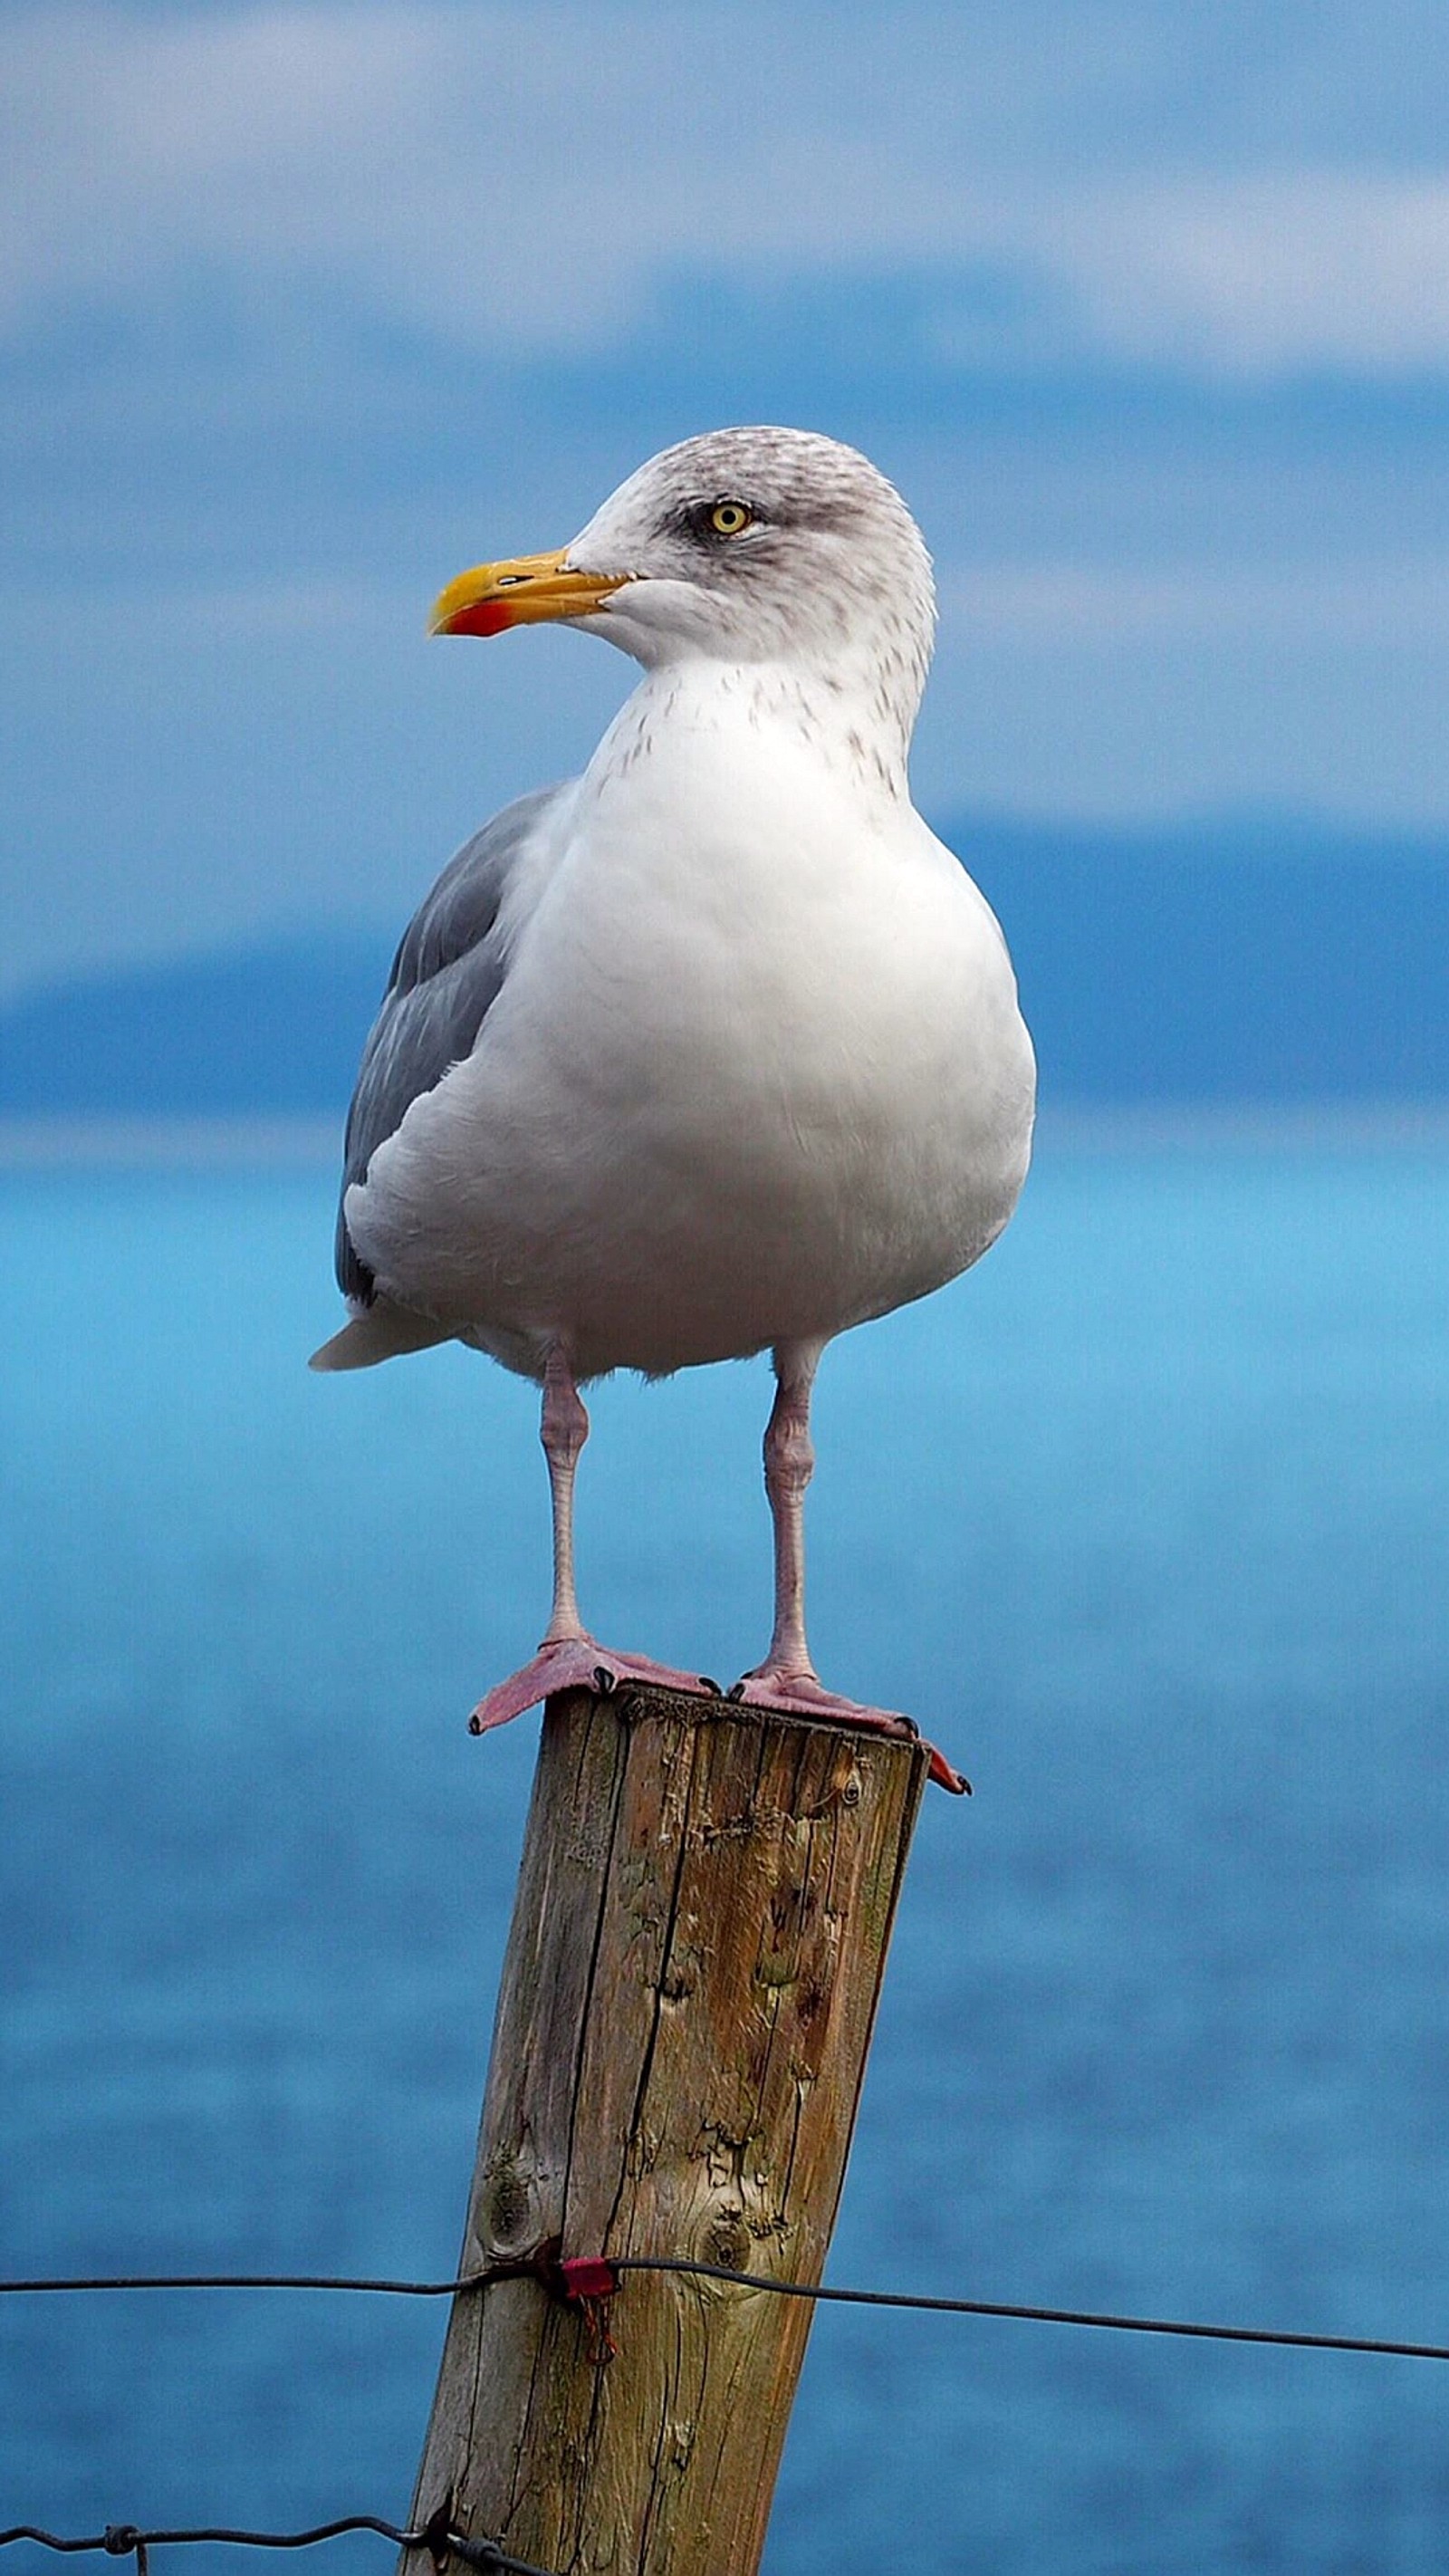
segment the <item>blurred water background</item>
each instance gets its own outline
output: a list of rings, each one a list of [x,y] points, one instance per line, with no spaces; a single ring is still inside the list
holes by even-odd
[[[930,1793],[909,1880],[830,2273],[838,2282],[1436,2340],[1449,2338],[1445,2204],[1449,1402],[1449,1157],[1436,1144],[1342,1139],[1287,1145],[1046,1143],[1016,1226],[975,1276],[835,1349],[823,1375],[812,1525],[813,1640],[828,1677],[912,1709],[976,1780],[970,1806]],[[352,1380],[309,1380],[302,1359],[331,1326],[329,1170],[13,1171],[0,1185],[5,1241],[3,1621],[4,2263],[6,2270],[285,2268],[446,2275],[456,2252],[536,1733],[532,1719],[481,1745],[463,1727],[471,1700],[533,1643],[546,1593],[546,1491],[531,1391],[456,1349]],[[770,2576],[877,2571],[1439,2571],[1449,2503],[1449,2366],[1169,2343],[1033,2325],[824,2312],[816,2322],[766,2554]],[[439,2307],[317,2296],[0,2301],[0,2516],[81,2532],[115,2519],[299,2524],[348,2510],[405,2513],[444,2323]],[[732,1676],[764,1643],[769,1544],[756,1456],[768,1385],[759,1365],[599,1389],[579,1500],[585,1606],[602,1636]],[[381,2541],[330,2552],[340,2576],[387,2563]]]

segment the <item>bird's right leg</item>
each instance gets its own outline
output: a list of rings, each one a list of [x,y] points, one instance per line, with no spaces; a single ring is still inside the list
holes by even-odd
[[[626,1680],[697,1693],[701,1679],[637,1656],[618,1654],[597,1642],[582,1624],[576,1592],[574,1545],[574,1491],[578,1460],[589,1432],[589,1418],[562,1343],[550,1346],[545,1362],[540,1434],[550,1477],[553,1538],[553,1603],[545,1636],[531,1661],[484,1696],[469,1721],[472,1731],[479,1734],[504,1723],[558,1691],[579,1688],[607,1692]]]

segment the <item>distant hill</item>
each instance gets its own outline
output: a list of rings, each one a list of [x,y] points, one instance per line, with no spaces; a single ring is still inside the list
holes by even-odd
[[[1061,1103],[1281,1102],[1449,1099],[1449,843],[1373,840],[1243,827],[1132,834],[971,820],[946,831],[1006,925],[1042,1064],[1044,1096]],[[372,933],[352,927],[36,991],[0,1011],[0,1114],[263,1115],[342,1110],[389,963],[397,926]]]
[[[1266,1102],[1441,1099],[1449,1096],[1449,841],[1362,839],[1263,826],[1129,834],[968,822],[945,834],[981,884],[1007,931],[1042,1065],[1043,1095],[1065,1102]]]
[[[0,1115],[277,1115],[345,1110],[362,1045],[386,980],[395,939],[349,926],[330,935],[318,933],[174,963],[127,970],[35,991],[0,1011]]]

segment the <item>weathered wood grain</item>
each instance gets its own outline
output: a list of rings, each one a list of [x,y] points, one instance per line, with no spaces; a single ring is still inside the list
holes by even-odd
[[[549,1704],[495,2029],[461,2269],[526,2255],[557,2237],[565,2255],[677,2254],[793,2279],[819,2279],[839,2197],[899,1886],[927,1768],[920,1746],[683,1694],[638,1690],[603,1699],[573,1692]],[[610,2313],[617,2356],[600,2368],[584,2318],[526,2278],[456,2299],[413,2511],[421,2522],[449,2500],[455,2524],[563,2576],[749,2576],[758,2565],[778,2462],[813,2310],[807,2303],[679,2276],[627,2275]]]

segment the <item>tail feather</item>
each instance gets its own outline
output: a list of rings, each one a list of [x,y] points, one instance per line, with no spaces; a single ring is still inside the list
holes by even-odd
[[[372,1305],[353,1316],[349,1323],[310,1356],[309,1368],[325,1373],[369,1367],[396,1356],[434,1346],[453,1337],[449,1328],[418,1312],[379,1296]]]

